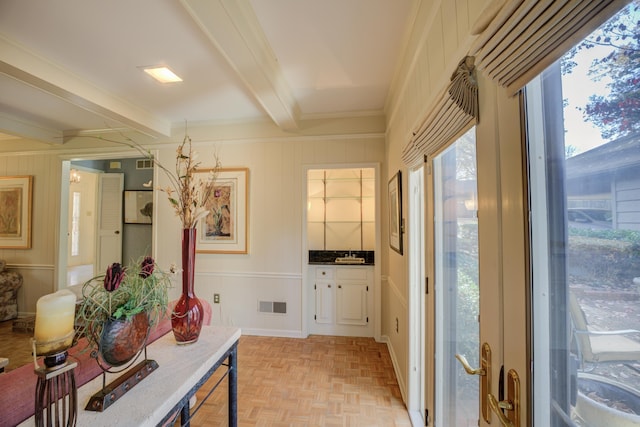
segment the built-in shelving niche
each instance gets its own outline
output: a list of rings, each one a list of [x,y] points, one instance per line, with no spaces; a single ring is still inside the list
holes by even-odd
[[[308,191],[307,222],[308,250],[375,250],[375,168],[354,168],[352,169],[312,169],[308,171],[307,178]]]

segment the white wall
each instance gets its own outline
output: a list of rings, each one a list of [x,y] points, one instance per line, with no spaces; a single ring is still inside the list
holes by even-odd
[[[330,119],[303,121],[297,133],[279,131],[274,125],[265,123],[221,125],[212,127],[189,126],[194,146],[204,160],[216,148],[225,167],[240,166],[249,168],[249,255],[198,254],[196,261],[196,293],[211,302],[214,292],[222,294],[221,304],[215,307],[214,322],[241,326],[247,331],[277,335],[299,335],[301,330],[303,260],[302,245],[302,215],[303,165],[384,163],[384,123],[380,116],[357,117],[352,120]],[[0,145],[0,176],[34,175],[33,202],[32,249],[0,249],[0,259],[6,259],[8,268],[21,272],[25,283],[18,293],[18,308],[20,316],[33,315],[38,297],[57,290],[57,274],[62,160],[73,158],[100,158],[127,157],[133,153],[121,145],[101,141],[98,148],[95,139],[78,138],[57,147],[30,140],[9,141]],[[172,263],[180,264],[180,224],[162,193],[157,192],[158,219],[153,225],[157,238],[154,242],[154,255],[165,269]],[[289,302],[287,316],[257,314],[257,299]],[[170,168],[174,166],[176,142],[155,141],[160,146],[159,159]],[[177,130],[171,141],[182,141],[182,130]],[[163,185],[161,172],[154,181],[154,185]],[[180,284],[176,283],[172,296],[178,296]]]
[[[204,137],[193,145],[204,168],[213,165],[206,160],[217,150],[223,167],[247,167],[249,171],[249,254],[198,254],[196,258],[195,287],[196,296],[209,300],[214,310],[213,323],[238,326],[249,334],[302,337],[303,329],[302,309],[303,293],[302,287],[305,270],[303,247],[303,213],[306,203],[303,199],[305,180],[303,166],[362,162],[383,164],[384,158],[384,140],[382,136],[364,136],[356,138],[307,138],[291,140],[211,143]],[[180,224],[163,193],[158,192],[158,206],[156,254],[161,267],[173,263],[180,264]],[[287,315],[258,313],[258,300],[287,302]],[[164,164],[174,164],[175,145],[161,150],[157,158]],[[220,293],[221,304],[213,304],[213,293]],[[160,186],[167,181],[161,172],[157,179]],[[171,295],[178,296],[181,284],[177,283]]]
[[[31,249],[0,249],[0,258],[5,260],[9,269],[17,271],[23,275],[24,283],[18,292],[18,307],[19,313],[35,313],[35,304],[39,297],[55,290],[55,266],[57,258],[57,246],[56,242],[60,207],[60,162],[58,158],[50,154],[17,154],[15,155],[0,156],[0,176],[33,175],[32,200],[32,226],[31,230],[32,244]]]

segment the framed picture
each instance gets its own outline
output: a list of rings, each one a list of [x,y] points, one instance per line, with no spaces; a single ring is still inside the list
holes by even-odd
[[[196,253],[203,253],[244,254],[248,253],[248,168],[221,168],[218,173],[214,186],[204,207],[210,212],[198,223],[198,236],[196,246]],[[211,169],[196,170],[196,174],[203,174],[202,179],[204,180]]]
[[[124,191],[124,222],[130,224],[152,224],[153,206],[153,191],[147,190],[142,191]]]
[[[402,235],[403,231],[402,222],[402,206],[401,175],[401,171],[398,171],[390,180],[388,185],[389,209],[389,243],[391,248],[400,254],[403,254]]]
[[[23,249],[27,249],[31,248],[32,194],[32,190],[33,176],[11,176],[9,177],[0,177],[0,248]]]

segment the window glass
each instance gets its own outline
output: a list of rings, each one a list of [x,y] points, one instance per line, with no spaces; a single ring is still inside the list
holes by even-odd
[[[534,425],[580,426],[640,425],[640,274],[640,2],[636,0],[575,47],[557,63],[526,87],[527,125],[531,216],[534,376]]]
[[[77,192],[73,192],[72,199],[72,215],[71,238],[71,256],[79,256],[80,227],[80,223],[81,193]]]
[[[464,356],[471,366],[479,366],[479,295],[478,240],[476,150],[475,127],[465,134],[433,160],[435,227],[436,324],[436,425],[461,427],[478,424],[478,376],[467,375],[462,366],[454,357],[458,354]]]

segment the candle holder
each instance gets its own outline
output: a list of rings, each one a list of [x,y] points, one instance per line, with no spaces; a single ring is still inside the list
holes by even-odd
[[[38,342],[32,338],[32,344],[34,359],[34,372],[37,376],[35,395],[35,412],[34,416],[36,426],[63,426],[72,427],[76,425],[77,417],[77,388],[75,380],[74,370],[77,366],[77,362],[71,362],[67,360],[69,344],[73,340],[74,330],[65,336],[48,342]],[[37,356],[43,356],[44,366],[38,366]],[[44,353],[40,353],[43,349],[47,349]]]

